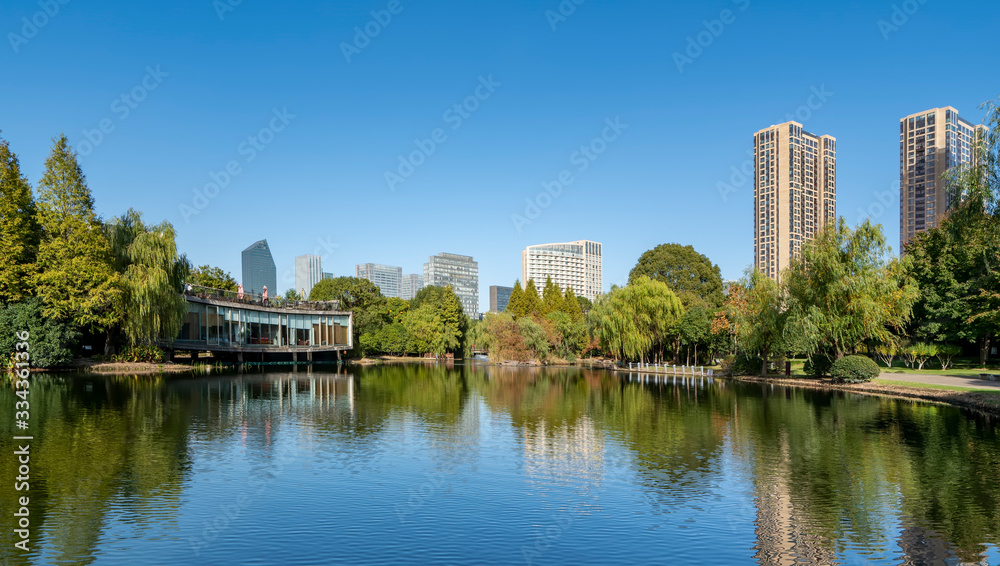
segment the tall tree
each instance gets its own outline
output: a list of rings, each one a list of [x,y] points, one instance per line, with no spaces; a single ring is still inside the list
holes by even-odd
[[[535,283],[534,280],[529,280],[524,290],[523,307],[525,314],[522,316],[542,316],[543,304]]]
[[[325,279],[316,284],[310,292],[309,301],[339,301],[341,309],[351,311],[354,315],[354,344],[361,344],[360,337],[368,333],[376,333],[385,324],[379,313],[386,300],[377,286],[369,280],[352,277],[340,277],[332,279]]]
[[[40,236],[31,189],[26,177],[21,174],[18,157],[11,152],[8,141],[0,139],[0,243],[0,304],[20,301],[32,294],[32,285],[36,272],[36,259]]]
[[[430,286],[421,290],[410,303],[409,312],[404,315],[403,324],[414,339],[415,343],[426,349],[425,351],[440,355],[450,352],[457,353],[463,352],[469,318],[464,313],[460,300],[451,287],[440,287]]]
[[[745,275],[741,282],[730,288],[730,298],[727,302],[731,323],[738,347],[744,352],[759,355],[762,359],[761,376],[766,375],[768,362],[771,354],[788,349],[784,331],[788,320],[788,311],[783,292],[779,284],[758,270],[753,270]]]
[[[40,183],[37,205],[42,237],[38,255],[37,295],[43,300],[46,316],[71,322],[80,328],[107,329],[121,321],[122,309],[120,277],[113,268],[110,244],[93,209],[92,195],[77,161],[75,152],[69,146],[66,136],[62,135],[55,140]]]
[[[563,298],[563,311],[570,315],[573,322],[579,322],[583,320],[584,313],[572,289],[568,287]]]
[[[133,345],[173,339],[180,333],[186,308],[186,302],[180,293],[189,271],[189,266],[185,257],[177,253],[175,229],[167,221],[148,227],[143,221],[140,212],[130,209],[125,214],[112,220],[106,228],[111,247],[117,273],[121,275],[123,314],[122,329],[128,342]]]
[[[526,315],[527,312],[524,306],[524,292],[522,288],[520,280],[517,280],[513,289],[507,306],[504,312],[511,314],[515,320]]]
[[[562,311],[564,308],[562,293],[558,285],[553,282],[551,277],[547,277],[545,285],[543,288],[542,299],[543,304],[542,309],[542,316],[546,315],[550,313]]]
[[[724,300],[722,279],[719,267],[711,262],[708,257],[697,252],[693,247],[671,243],[660,245],[642,254],[629,276],[629,284],[643,275],[665,283],[676,294],[687,308],[697,304],[712,308],[720,307]]]
[[[783,277],[787,287],[794,335],[805,339],[801,345],[810,354],[824,348],[832,349],[837,360],[865,341],[884,342],[901,333],[909,319],[918,290],[906,275],[900,261],[891,257],[881,226],[873,226],[868,220],[853,231],[842,217],[838,223],[829,225],[812,241],[803,246],[801,256],[794,259]]]
[[[202,265],[191,270],[189,278],[189,282],[193,284],[214,289],[230,291],[237,291],[238,287],[237,282],[231,274],[218,267],[207,265]]]
[[[642,276],[622,289],[615,288],[606,296],[599,298],[590,315],[595,334],[603,348],[619,359],[638,360],[644,363],[654,346],[665,342],[684,314],[683,305],[674,293],[662,281],[655,281],[646,276]]]

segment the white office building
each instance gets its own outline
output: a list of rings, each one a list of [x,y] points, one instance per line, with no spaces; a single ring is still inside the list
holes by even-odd
[[[526,285],[529,280],[533,280],[540,293],[547,279],[551,278],[565,294],[566,289],[571,288],[575,295],[585,297],[593,302],[602,292],[603,287],[602,270],[602,243],[584,240],[572,242],[546,244],[530,246],[522,251],[522,284]]]

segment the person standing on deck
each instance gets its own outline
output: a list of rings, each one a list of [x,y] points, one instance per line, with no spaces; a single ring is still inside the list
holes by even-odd
[[[262,304],[267,307],[268,301],[268,290],[266,284],[263,288],[262,299]]]
[[[239,301],[243,301],[244,291],[242,284],[240,284],[242,283],[238,284],[237,294],[237,298]]]

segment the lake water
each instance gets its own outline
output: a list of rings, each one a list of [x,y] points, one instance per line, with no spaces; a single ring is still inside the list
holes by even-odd
[[[647,383],[601,371],[425,366],[331,367],[198,378],[36,377],[31,388],[31,553],[15,550],[16,470],[12,388],[1,388],[2,558],[4,564],[731,564],[1000,564],[1000,438],[996,422],[944,406],[699,378]]]

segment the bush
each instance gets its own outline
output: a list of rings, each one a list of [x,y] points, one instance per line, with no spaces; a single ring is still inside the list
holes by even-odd
[[[165,352],[159,348],[151,345],[140,345],[130,347],[118,354],[112,357],[112,362],[149,363],[162,363],[165,359]]]
[[[31,298],[22,302],[10,304],[5,307],[0,306],[0,363],[6,366],[14,362],[13,355],[17,350],[16,345],[19,341],[16,336],[16,332],[29,331],[30,363],[32,368],[54,368],[68,365],[73,360],[73,351],[80,334],[72,325],[43,317],[43,302],[37,298]]]
[[[733,376],[756,376],[760,374],[763,361],[761,357],[744,355],[734,356],[730,355],[723,360],[721,366],[723,373]]]
[[[868,382],[879,376],[881,370],[873,360],[864,356],[847,356],[833,363],[831,370],[831,374],[834,379],[839,382],[854,383],[861,383]]]
[[[830,375],[833,363],[832,359],[828,356],[824,354],[814,354],[805,362],[804,367],[805,375],[816,377],[824,377]]]

